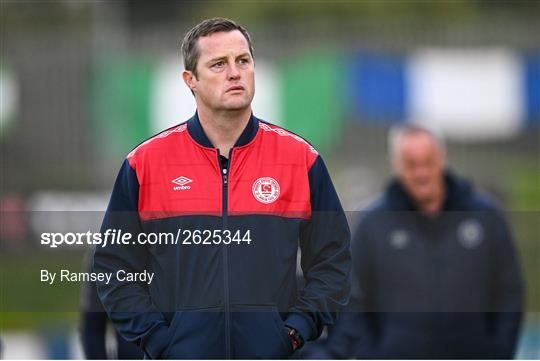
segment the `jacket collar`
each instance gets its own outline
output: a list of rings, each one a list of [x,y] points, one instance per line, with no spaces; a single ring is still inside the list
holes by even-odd
[[[187,125],[188,131],[192,138],[203,147],[214,148],[213,144],[210,141],[205,133],[203,128],[200,122],[197,112],[196,112],[193,117],[188,120]],[[234,147],[244,146],[253,140],[257,133],[259,120],[251,113],[250,119],[247,124],[240,136],[235,143]]]
[[[461,210],[465,209],[467,204],[470,199],[472,192],[472,187],[470,183],[458,177],[450,170],[445,170],[444,179],[446,187],[446,193],[442,208],[442,211],[446,211]],[[414,211],[418,210],[414,202],[407,193],[401,184],[398,179],[394,179],[387,188],[386,193],[387,200],[392,204],[393,208],[397,210]]]

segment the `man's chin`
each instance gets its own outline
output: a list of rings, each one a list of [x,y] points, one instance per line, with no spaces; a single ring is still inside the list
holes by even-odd
[[[250,103],[248,102],[240,102],[236,103],[230,103],[223,105],[222,109],[224,110],[233,111],[242,111],[247,109],[248,107],[249,109]]]
[[[413,199],[416,203],[421,204],[430,203],[434,198],[432,192],[413,192],[412,197]]]

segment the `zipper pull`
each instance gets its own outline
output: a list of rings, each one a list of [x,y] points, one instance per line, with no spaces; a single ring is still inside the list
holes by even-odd
[[[224,184],[227,184],[228,177],[227,174],[227,169],[224,169],[222,170],[223,174],[223,180]]]

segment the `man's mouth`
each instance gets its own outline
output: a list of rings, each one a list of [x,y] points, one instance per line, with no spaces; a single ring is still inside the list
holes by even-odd
[[[244,89],[244,87],[239,85],[235,86],[233,86],[228,88],[226,91],[226,92],[243,91]]]

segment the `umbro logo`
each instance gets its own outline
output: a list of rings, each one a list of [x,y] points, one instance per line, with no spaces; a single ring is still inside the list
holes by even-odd
[[[186,177],[182,176],[172,180],[171,182],[177,185],[173,187],[173,190],[188,190],[191,188],[188,184],[192,182],[192,180]]]

